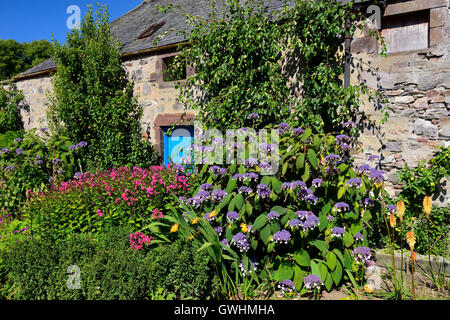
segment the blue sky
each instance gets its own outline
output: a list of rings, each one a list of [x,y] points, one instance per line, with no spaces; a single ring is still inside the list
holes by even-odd
[[[81,8],[81,17],[86,13],[88,4],[96,5],[97,3],[104,4],[108,6],[111,21],[119,17],[140,4],[143,0],[96,0],[92,1],[76,0],[43,0],[39,1],[33,0],[9,0],[0,2],[0,40],[13,39],[21,42],[29,42],[43,39],[51,41],[53,33],[56,40],[64,43],[68,30],[66,23],[70,15],[65,12],[70,5],[77,5]]]

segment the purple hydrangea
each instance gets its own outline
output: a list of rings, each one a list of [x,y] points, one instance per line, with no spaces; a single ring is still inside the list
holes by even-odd
[[[322,179],[318,178],[316,178],[312,180],[312,185],[317,188],[322,186],[323,182]]]
[[[239,218],[239,214],[237,212],[233,211],[229,212],[228,212],[226,216],[227,216],[227,220],[232,223],[233,222]]]
[[[349,211],[350,208],[348,204],[344,202],[339,202],[335,204],[335,207],[338,212],[344,212]]]
[[[259,119],[260,117],[261,116],[257,113],[252,113],[248,115],[247,119]]]
[[[7,171],[15,171],[15,167],[11,165],[8,166],[4,169]]]
[[[318,200],[318,197],[313,194],[308,194],[308,195],[304,197],[304,200],[311,204],[316,204]]]
[[[291,182],[284,182],[282,185],[282,190],[284,190],[288,189],[293,190],[294,188],[293,183]]]
[[[273,211],[272,211],[268,213],[267,216],[268,220],[270,221],[274,220],[278,220],[280,216],[277,212]]]
[[[372,169],[370,173],[369,178],[376,183],[379,183],[383,181],[384,179],[384,171],[375,169]]]
[[[208,183],[205,183],[201,185],[200,188],[201,191],[211,191],[213,187],[213,185]]]
[[[200,190],[193,198],[188,199],[189,204],[190,203],[192,203],[193,206],[198,207],[204,202],[208,200],[209,200],[210,196],[211,196],[209,192],[207,191]]]
[[[335,154],[331,154],[327,155],[324,159],[327,163],[331,163],[334,162],[339,161],[341,160],[340,156],[339,156]]]
[[[348,121],[344,123],[343,122],[343,126],[346,128],[354,128],[356,127],[356,123],[352,121]]]
[[[214,230],[220,237],[223,231],[223,228],[220,226],[216,226],[215,228],[214,226]]]
[[[354,235],[354,239],[358,241],[359,239],[359,241],[363,241],[363,235],[359,232],[358,232]]]
[[[78,172],[74,174],[74,178],[76,179],[80,179],[83,175],[83,173],[82,172]]]
[[[283,230],[276,232],[272,238],[272,241],[274,241],[277,243],[283,243],[287,244],[290,240],[291,239],[291,235],[288,230],[283,229]]]
[[[34,164],[39,167],[42,167],[40,166],[44,163],[43,162],[42,160],[37,160],[37,162],[36,160]]]
[[[295,212],[298,218],[301,219],[305,220],[308,216],[313,215],[314,215],[313,212],[309,211],[297,211]]]
[[[370,198],[364,198],[362,202],[362,204],[365,208],[369,207],[373,207],[374,205],[374,200]]]
[[[364,164],[364,165],[359,166],[357,170],[359,172],[357,173],[364,174],[370,174],[370,173],[372,169],[368,164]]]
[[[78,148],[82,148],[86,146],[87,146],[87,142],[83,141],[79,142],[81,143],[78,143],[76,147]]]
[[[271,191],[267,185],[263,184],[258,184],[256,194],[261,198],[265,198],[271,195]]]
[[[272,169],[272,165],[269,165],[271,164],[265,162],[261,162],[259,165],[260,168],[263,169]]]
[[[301,187],[302,189],[306,189],[307,187],[306,183],[300,180],[298,180],[293,182],[292,183],[292,184],[294,188],[297,187]]]
[[[252,180],[257,181],[259,177],[260,176],[256,173],[252,172],[249,172],[244,174],[244,180],[250,180],[250,181]]]
[[[302,188],[299,192],[298,196],[299,196],[300,199],[304,199],[307,196],[314,193],[313,192],[312,190],[308,188],[304,188],[304,189]]]
[[[221,241],[219,242],[221,243],[225,246],[229,247],[229,244],[226,238],[225,238]]]
[[[209,172],[214,174],[215,175],[222,175],[226,174],[227,170],[224,168],[222,168],[218,166],[212,166],[209,170]]]
[[[240,232],[233,236],[233,241],[238,248],[239,248],[240,252],[247,252],[250,247],[250,240],[241,232]]]
[[[294,128],[292,131],[293,134],[295,135],[299,135],[304,133],[305,131],[301,128]]]
[[[245,180],[244,179],[244,175],[237,173],[238,174],[234,174],[232,178],[233,179],[241,181]]]
[[[8,153],[10,151],[9,148],[2,148],[4,149],[0,150],[0,155],[4,153]]]
[[[323,284],[321,280],[317,275],[313,274],[312,274],[310,275],[309,275],[303,279],[304,284],[307,289],[320,289],[320,288]]]
[[[14,138],[14,142],[19,143],[23,141],[24,140],[20,138],[16,138],[15,140]]]
[[[388,214],[395,213],[397,212],[397,208],[396,205],[389,205],[387,206],[388,212]]]
[[[283,122],[279,124],[277,128],[278,128],[280,136],[281,135],[282,135],[291,129],[290,128],[290,127],[288,123]]]
[[[348,186],[353,187],[360,188],[362,184],[362,181],[358,178],[352,178],[348,180],[347,185],[350,185]]]
[[[336,140],[338,143],[349,142],[351,141],[351,138],[348,136],[344,134],[341,134],[336,136]]]
[[[262,143],[259,145],[259,149],[262,151],[271,152],[273,149],[273,145],[266,143]]]
[[[258,165],[258,160],[254,158],[250,158],[246,160],[245,159],[243,166],[246,168],[250,168],[254,167]]]
[[[350,145],[344,142],[340,143],[337,145],[344,151],[346,151],[350,149]]]
[[[335,221],[333,220],[335,219],[334,216],[330,215],[329,214],[327,218],[329,222]]]
[[[19,155],[23,154],[24,152],[24,150],[20,148],[16,149],[16,154]]]
[[[341,227],[333,227],[331,233],[332,231],[331,236],[334,237],[343,237],[345,232],[345,228]]]
[[[70,147],[69,145],[69,150],[72,151],[76,149],[77,149],[77,145],[71,145]]]
[[[289,292],[293,292],[295,290],[295,286],[293,282],[290,280],[287,280],[283,281],[279,281],[278,284],[278,288],[282,290],[283,293]]]
[[[238,193],[240,194],[244,193],[247,194],[247,195],[252,193],[253,192],[252,188],[245,186],[243,186],[238,189]]]
[[[355,259],[358,262],[364,263],[365,264],[370,260],[371,256],[370,248],[366,247],[356,247],[353,252]]]
[[[222,201],[227,195],[227,193],[223,190],[219,189],[217,189],[212,192],[211,197],[213,201]]]
[[[312,230],[319,225],[319,221],[318,217],[313,214],[312,215],[308,215],[306,218],[306,220],[303,224],[303,231]]]
[[[301,227],[303,223],[298,219],[293,219],[288,222],[288,223],[291,228],[296,228]]]

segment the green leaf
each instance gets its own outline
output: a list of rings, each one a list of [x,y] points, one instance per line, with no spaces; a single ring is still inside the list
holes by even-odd
[[[282,183],[282,182],[275,177],[273,177],[272,180],[272,185],[273,189],[275,192],[275,193],[279,194],[282,190],[281,191]]]
[[[298,155],[296,162],[296,166],[297,172],[304,167],[305,161],[305,154],[301,153],[303,154]]]
[[[264,243],[266,246],[269,242],[269,239],[272,233],[271,232],[271,226],[270,224],[266,224],[262,230],[260,231],[260,235],[261,239]]]
[[[293,257],[296,262],[301,266],[309,267],[311,262],[310,256],[306,250],[305,250],[302,249],[295,252]]]
[[[238,194],[234,197],[235,203],[235,205],[238,210],[241,210],[243,205],[244,201],[242,194]]]
[[[346,231],[343,238],[344,245],[347,247],[349,247],[353,244],[354,240],[353,237],[350,232]]]
[[[346,191],[346,187],[345,186],[341,186],[338,191],[337,195],[337,199],[341,199],[344,195]]]
[[[292,278],[294,274],[294,269],[293,265],[289,263],[283,262],[280,266],[278,270],[279,281],[283,281],[287,280],[292,279]]]
[[[334,282],[336,286],[338,286],[342,278],[343,270],[341,263],[338,260],[336,263],[336,266],[333,272],[332,273],[332,277]]]
[[[323,281],[322,277],[321,276],[320,267],[316,262],[312,261],[311,262],[311,273],[316,275],[317,276]]]
[[[309,162],[315,170],[317,168],[318,160],[315,151],[311,149],[308,149],[307,155]]]
[[[323,231],[327,227],[329,220],[328,222],[328,218],[327,215],[323,214],[320,214],[319,217],[319,231]]]
[[[261,214],[263,215],[258,216],[253,224],[252,230],[255,231],[259,230],[260,229],[265,226],[268,220],[266,215],[265,214]]]
[[[249,202],[245,202],[245,210],[249,216],[250,215],[251,215],[253,211],[253,207],[252,206]]]
[[[323,252],[327,252],[329,248],[329,244],[325,241],[321,240],[315,240],[310,243],[319,249],[319,250]]]
[[[304,182],[308,181],[310,177],[310,166],[308,162],[305,163],[305,168],[304,173],[301,177]]]
[[[335,254],[332,252],[328,252],[326,256],[327,266],[331,269],[329,270],[334,270],[336,267],[337,262],[337,258]]]

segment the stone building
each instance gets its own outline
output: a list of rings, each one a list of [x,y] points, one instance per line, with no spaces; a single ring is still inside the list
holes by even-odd
[[[450,43],[449,0],[393,0],[380,5],[381,24],[377,27],[386,40],[387,57],[380,56],[380,46],[374,37],[370,36],[368,28],[352,39],[350,46],[351,57],[350,74],[351,83],[365,82],[369,87],[382,92],[387,99],[391,110],[389,120],[381,126],[377,121],[383,117],[371,102],[364,103],[363,108],[369,119],[375,121],[375,125],[370,126],[361,121],[362,132],[360,138],[364,152],[355,154],[357,161],[364,162],[368,154],[381,154],[380,164],[390,181],[389,189],[393,194],[400,189],[395,172],[406,163],[413,168],[419,161],[429,159],[439,145],[448,146],[450,137],[450,71],[449,48]],[[188,27],[181,15],[172,12],[162,13],[157,9],[157,5],[177,4],[193,13],[206,16],[208,12],[208,1],[192,0],[148,0],[111,23],[112,31],[122,44],[123,63],[135,85],[135,96],[144,108],[143,127],[162,155],[165,151],[163,132],[166,127],[177,122],[181,125],[189,124],[195,116],[194,112],[187,110],[177,102],[178,93],[173,82],[166,81],[163,71],[167,69],[176,53],[178,44],[184,41],[183,37],[169,30],[181,30]],[[16,86],[23,91],[29,109],[22,111],[26,129],[45,125],[46,94],[51,91],[51,75],[57,70],[54,62],[50,59],[15,77]],[[267,0],[269,11],[282,8],[282,0]],[[440,198],[441,203],[448,204],[448,184]],[[356,1],[361,5],[360,10],[367,11],[366,1]],[[167,34],[156,46],[153,41],[163,34]],[[186,77],[194,71],[187,67]]]

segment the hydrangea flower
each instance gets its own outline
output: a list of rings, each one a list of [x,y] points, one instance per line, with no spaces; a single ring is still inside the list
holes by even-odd
[[[20,148],[16,149],[16,154],[19,155],[23,154],[24,152],[24,150]]]
[[[302,188],[299,192],[299,198],[303,199],[307,196],[314,193],[313,192],[311,189],[307,188]]]
[[[211,195],[212,200],[217,201],[222,201],[227,195],[227,194],[224,190],[218,189],[217,189],[213,191]]]
[[[82,148],[86,146],[87,146],[87,142],[83,141],[81,141],[81,142],[77,144],[77,148]]]
[[[365,263],[365,264],[370,260],[371,256],[370,248],[366,247],[356,247],[353,252],[356,261],[359,262]]]
[[[233,222],[239,218],[239,214],[237,212],[233,211],[229,212],[228,212],[226,216],[227,216],[227,220],[232,223]]]
[[[374,205],[374,200],[370,198],[364,198],[362,202],[362,204],[365,208],[369,207],[373,207]]]
[[[217,137],[212,140],[212,144],[216,146],[223,146],[224,144],[224,140],[221,138]]]
[[[251,194],[253,192],[252,188],[245,186],[243,186],[239,188],[238,191],[239,194],[245,193],[247,194]]]
[[[241,181],[245,180],[244,179],[244,175],[237,173],[238,174],[234,174],[232,178],[233,179]]]
[[[4,148],[0,151],[0,155],[4,153],[6,153],[10,151],[9,148]]]
[[[377,155],[369,155],[368,157],[368,161],[374,161],[379,159],[380,157]]]
[[[344,123],[343,122],[343,126],[346,128],[354,128],[356,127],[356,123],[352,121],[348,121]]]
[[[223,228],[220,226],[216,226],[215,228],[214,226],[214,230],[220,237],[223,231]]]
[[[348,180],[347,185],[350,185],[348,186],[353,187],[360,188],[362,184],[362,181],[358,178],[352,178]]]
[[[74,178],[76,179],[80,179],[83,175],[83,173],[82,172],[78,172],[74,174]]]
[[[337,143],[350,142],[351,140],[352,139],[348,136],[344,134],[339,134],[341,135],[337,135],[336,138]]]
[[[269,212],[267,215],[268,221],[277,220],[278,220],[280,216],[277,212],[273,211]]]
[[[365,164],[360,166],[357,168],[358,173],[363,174],[370,174],[370,173],[372,169],[369,165]]]
[[[208,200],[209,200],[210,196],[211,196],[209,192],[207,191],[201,190],[192,198],[188,199],[188,203],[192,203],[193,206],[198,207],[204,202]]]
[[[282,190],[284,190],[288,189],[293,190],[294,188],[293,183],[289,182],[284,182],[282,185]]]
[[[294,128],[292,131],[293,134],[296,135],[303,134],[305,131],[301,128]]]
[[[323,182],[322,179],[318,178],[316,178],[312,180],[312,185],[317,188],[321,186],[322,186]]]
[[[268,187],[267,185],[263,184],[258,184],[256,194],[261,198],[265,198],[271,195],[271,191]]]
[[[283,294],[287,292],[292,292],[295,290],[295,286],[293,282],[290,280],[286,280],[284,281],[279,281],[277,287],[282,290]]]
[[[11,165],[8,166],[4,169],[7,171],[15,171],[15,167]]]
[[[348,204],[344,202],[339,202],[335,204],[335,207],[338,212],[344,211],[343,212],[349,211],[349,209],[350,209]]]
[[[260,117],[258,113],[252,113],[248,115],[247,119],[259,119]]]
[[[212,166],[209,170],[209,172],[214,174],[215,175],[223,175],[227,173],[227,170],[224,168],[222,168],[218,166]]]
[[[339,161],[341,160],[340,156],[339,156],[335,154],[330,154],[328,155],[323,159],[328,163]]]
[[[308,194],[308,195],[304,197],[305,198],[303,199],[311,204],[316,204],[318,200],[318,197],[313,194]]]
[[[335,218],[331,215],[328,215],[327,219],[329,219],[327,220],[331,222],[334,221]]]
[[[384,171],[380,170],[372,169],[370,173],[369,178],[373,180],[375,183],[379,183],[383,181],[384,179]]]
[[[233,236],[233,241],[238,248],[239,248],[240,252],[247,252],[250,247],[250,240],[241,232],[240,232]]]
[[[272,169],[272,165],[269,165],[271,164],[265,162],[261,162],[259,165],[260,168],[263,169],[270,169],[268,170]]]
[[[252,180],[257,181],[259,177],[260,176],[256,173],[252,172],[249,172],[244,174],[244,180],[250,180],[250,181]]]
[[[19,143],[23,141],[24,140],[20,138],[16,138],[15,140],[14,138],[14,142]]]
[[[292,183],[292,184],[294,188],[297,187],[301,187],[302,189],[306,189],[307,187],[306,183],[300,180],[298,180],[293,182]]]
[[[396,205],[389,205],[386,207],[388,210],[388,214],[392,214],[397,212],[397,208]]]
[[[344,142],[340,143],[337,145],[344,151],[346,151],[350,149],[350,145]]]
[[[245,159],[243,166],[246,168],[250,168],[254,167],[258,165],[258,160],[254,158],[250,158],[246,160]]]
[[[290,240],[291,239],[291,235],[288,230],[283,229],[283,230],[276,232],[272,238],[272,241],[274,241],[277,243],[283,243],[287,244]]]
[[[298,219],[293,219],[288,222],[288,223],[291,228],[297,228],[301,226],[302,226],[303,222]]]
[[[41,160],[37,160],[37,162],[36,160],[34,164],[40,168],[43,163],[43,161]]]
[[[213,185],[208,183],[205,183],[201,185],[200,188],[201,191],[211,191],[213,187]]]
[[[312,230],[319,225],[319,221],[318,217],[313,214],[312,215],[308,215],[306,218],[306,220],[303,224],[303,231]]]
[[[273,148],[274,147],[270,144],[266,143],[262,143],[259,145],[259,149],[262,151],[271,152]]]
[[[320,288],[323,284],[321,280],[317,275],[313,274],[312,274],[310,275],[309,275],[303,279],[304,284],[307,289],[320,289]]]
[[[288,123],[283,122],[279,124],[277,128],[278,128],[280,136],[281,135],[282,135],[291,129],[290,128],[290,127]]]
[[[229,244],[226,238],[225,238],[221,241],[219,242],[222,243],[224,245],[229,247]]]
[[[363,235],[359,232],[358,232],[354,235],[354,239],[357,241],[360,240],[358,241],[363,241]]]
[[[295,212],[298,218],[301,219],[305,220],[309,215],[314,215],[313,212],[309,211],[297,211]]]
[[[331,236],[334,237],[343,237],[345,232],[345,229],[342,227],[333,227],[331,233],[332,231]]]

